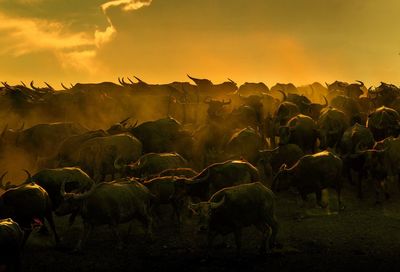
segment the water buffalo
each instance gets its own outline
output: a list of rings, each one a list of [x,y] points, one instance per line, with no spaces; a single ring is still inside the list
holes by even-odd
[[[330,93],[335,93],[333,92],[338,91],[339,94],[345,95],[351,98],[356,99],[357,99],[367,90],[363,82],[357,80],[358,83],[354,83],[350,84],[346,82],[344,82],[336,81],[331,84],[326,84]]]
[[[159,173],[159,175],[160,177],[165,176],[172,176],[185,177],[190,178],[195,176],[198,175],[198,172],[190,168],[173,168],[171,169],[167,169]]]
[[[376,106],[392,106],[392,104],[400,95],[400,88],[392,84],[384,83],[386,82],[381,82],[381,85],[374,89],[369,87],[368,92],[368,97],[370,97]]]
[[[79,168],[71,167],[64,167],[66,168],[46,169],[42,170],[31,176],[29,171],[27,180],[21,185],[25,184],[34,183],[45,189],[49,196],[51,201],[51,206],[53,211],[57,209],[63,200],[63,196],[59,193],[63,182],[66,180],[68,180],[65,190],[68,192],[83,192],[89,190],[92,186],[94,182],[90,177]],[[0,187],[6,190],[11,188],[15,188],[19,186],[9,184],[3,185],[3,178],[7,172],[0,177]],[[72,225],[74,221],[76,214],[72,214],[70,218],[69,223]]]
[[[38,161],[38,165],[39,169],[50,168],[66,167],[75,165],[79,158],[79,150],[82,144],[91,139],[99,137],[105,137],[109,135],[103,130],[92,131],[86,132],[82,134],[74,135],[65,139],[61,144],[54,156],[42,158]]]
[[[350,154],[354,154],[359,151],[373,148],[375,141],[372,132],[366,127],[357,123],[351,127],[347,128],[343,134],[342,137],[339,150],[342,155]]]
[[[173,176],[166,176],[162,177],[157,177],[150,180],[144,182],[143,185],[147,187],[151,193],[155,196],[155,209],[160,205],[167,204],[172,206],[173,210],[173,216],[176,216],[177,222],[178,224],[182,222],[182,216],[183,205],[184,201],[182,199],[176,198],[176,189],[177,177]]]
[[[63,196],[59,193],[62,185],[65,180],[68,180],[65,189],[66,192],[83,192],[89,190],[92,186],[94,182],[88,175],[79,168],[73,167],[64,167],[66,168],[46,169],[42,170],[27,179],[25,183],[33,182],[45,189],[51,199],[53,211],[57,209],[63,200]]]
[[[332,148],[336,148],[336,146],[340,143],[342,136],[344,132],[347,128],[349,126],[348,121],[345,115],[342,111],[332,108],[325,108],[322,112],[317,122],[318,132],[318,136],[320,140],[320,149]]]
[[[19,225],[10,218],[5,219],[0,219],[0,270],[1,266],[5,266],[6,271],[20,271],[20,259],[23,241],[24,234]]]
[[[176,153],[149,153],[140,157],[134,164],[124,165],[120,162],[119,158],[115,160],[114,164],[116,169],[120,171],[122,175],[127,176],[132,176],[142,178],[158,174],[163,171],[167,169],[187,167],[188,163],[183,157]]]
[[[17,222],[25,231],[24,243],[27,240],[32,230],[32,224],[38,220],[42,222],[45,218],[53,231],[56,244],[59,244],[59,238],[56,231],[53,219],[51,200],[47,192],[40,186],[34,183],[27,183],[14,188],[9,189],[0,196],[0,218],[11,218]]]
[[[189,179],[182,179],[178,180],[179,186],[180,188],[177,193],[181,197],[187,196],[192,198],[196,198],[205,201],[214,193],[223,188],[235,185],[259,181],[260,179],[258,169],[246,161],[230,160],[225,162],[212,164],[207,167],[196,176]]]
[[[1,134],[0,139],[1,144],[21,148],[29,154],[35,160],[39,157],[47,157],[53,155],[57,148],[63,140],[73,135],[81,134],[88,131],[87,129],[76,123],[52,123],[48,124],[39,124],[24,130],[19,131],[15,131],[5,128]]]
[[[206,79],[200,79],[192,77],[188,75],[187,76],[198,86],[199,90],[201,93],[217,95],[233,93],[238,90],[237,84],[233,81],[231,79],[227,79],[230,80],[219,84],[213,84],[210,80]]]
[[[367,124],[367,128],[369,128],[373,134],[376,141],[380,141],[390,136],[398,137],[400,130],[400,114],[393,109],[383,106],[376,110],[368,116]]]
[[[203,102],[208,105],[207,114],[209,120],[214,121],[219,120],[226,114],[225,110],[225,106],[230,105],[232,101],[230,100],[228,101],[211,99],[210,97],[206,97],[206,98]]]
[[[335,97],[330,101],[330,106],[339,110],[343,111],[348,119],[348,122],[352,125],[356,123],[365,124],[366,120],[366,117],[362,111],[361,107],[358,100],[352,98],[344,95],[340,95]]]
[[[234,133],[228,142],[225,148],[225,152],[229,155],[229,159],[238,159],[243,158],[251,163],[255,163],[257,159],[258,155],[258,151],[263,148],[264,144],[261,136],[258,132],[251,128],[245,128],[241,130]]]
[[[269,89],[263,82],[255,83],[246,82],[240,86],[238,90],[238,93],[241,95],[245,95],[245,96],[254,94],[261,95],[265,94],[270,91],[269,90]]]
[[[110,136],[93,138],[82,144],[79,150],[79,155],[77,165],[79,166],[97,182],[103,181],[106,177],[108,175],[114,176],[116,172],[114,165],[115,160],[119,160],[120,162],[127,163],[138,160],[142,153],[142,144],[138,139],[129,135],[121,134],[119,135],[114,135]]]
[[[280,145],[289,143],[298,145],[305,153],[312,153],[315,149],[317,137],[318,136],[317,127],[314,121],[311,117],[305,115],[299,114],[289,120],[286,126],[279,127]]]
[[[91,231],[95,226],[106,225],[110,227],[117,239],[119,248],[123,245],[117,228],[119,224],[131,222],[134,218],[140,220],[147,228],[148,233],[152,235],[152,225],[151,208],[153,204],[154,197],[145,186],[136,181],[117,181],[114,182],[94,184],[90,190],[84,193],[65,193],[65,181],[61,189],[61,193],[65,199],[55,213],[60,216],[71,213],[77,213],[82,217],[84,226],[83,232],[75,248],[76,251],[80,251],[87,239]]]
[[[386,186],[385,181],[388,176],[388,172],[390,165],[385,163],[385,159],[386,155],[384,150],[367,149],[365,150],[360,150],[353,154],[342,156],[344,165],[344,171],[347,176],[353,184],[353,181],[351,175],[351,169],[357,173],[357,182],[358,196],[360,199],[363,198],[363,180],[369,178],[373,179],[375,187],[376,198],[376,202],[379,202],[380,191],[384,192],[386,198],[390,197],[386,190]]]
[[[299,114],[300,114],[300,109],[295,103],[285,101],[280,104],[279,105],[276,111],[273,116],[274,117],[266,118],[266,122],[265,126],[267,130],[267,135],[269,136],[271,143],[272,147],[276,147],[276,141],[275,137],[280,135],[279,134],[279,129],[281,126],[285,126],[290,119]]]
[[[328,151],[324,151],[311,155],[305,155],[293,166],[290,168],[283,164],[273,181],[272,188],[275,191],[279,191],[283,189],[286,189],[291,186],[295,187],[299,192],[303,200],[306,201],[308,194],[312,193],[316,194],[317,203],[322,207],[326,207],[326,204],[322,204],[322,190],[328,188],[333,188],[337,191],[338,206],[340,210],[342,208],[340,195],[342,186],[342,161],[339,157]]]
[[[208,250],[211,250],[213,240],[218,235],[225,235],[230,233],[234,233],[238,255],[240,254],[242,243],[241,244],[243,227],[255,226],[262,233],[263,237],[259,253],[264,254],[275,245],[276,238],[278,231],[278,223],[275,217],[275,197],[272,191],[257,181],[256,183],[239,185],[223,189],[217,192],[206,202],[201,202],[197,204],[190,204],[189,208],[199,215],[200,219],[199,225],[200,229],[207,231],[208,237]]]
[[[183,129],[182,124],[173,118],[168,117],[164,118],[145,122],[129,130],[130,133],[140,140],[143,146],[143,153],[156,153],[177,152],[189,160],[193,155],[193,140],[190,133],[189,133]]]
[[[281,145],[276,148],[272,150],[259,150],[259,158],[258,162],[260,166],[264,169],[264,174],[266,179],[272,181],[273,175],[274,177],[284,163],[289,167],[292,167],[300,158],[304,156],[303,150],[295,144],[288,144],[284,145]]]
[[[278,83],[273,86],[272,86],[270,90],[271,92],[275,92],[280,91],[288,93],[297,93],[298,91],[295,85],[291,83],[286,83],[288,84],[282,83]]]

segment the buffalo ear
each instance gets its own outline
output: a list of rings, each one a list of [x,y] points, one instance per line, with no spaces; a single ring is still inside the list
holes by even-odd
[[[220,206],[224,204],[225,200],[225,196],[223,196],[223,198],[218,202],[217,203],[213,202],[210,203],[210,208],[212,209],[216,209],[220,207]]]

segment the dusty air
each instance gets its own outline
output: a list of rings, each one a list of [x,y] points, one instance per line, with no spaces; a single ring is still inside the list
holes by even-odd
[[[167,270],[218,271],[246,270],[267,271],[303,270],[320,271],[363,269],[387,270],[399,267],[400,171],[400,64],[398,56],[397,14],[400,4],[396,1],[328,1],[306,0],[293,1],[195,0],[52,1],[48,0],[22,1],[0,0],[0,218],[0,271],[163,271]]]

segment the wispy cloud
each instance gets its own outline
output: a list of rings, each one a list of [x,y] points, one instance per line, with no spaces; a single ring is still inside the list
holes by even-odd
[[[101,5],[102,10],[104,14],[107,18],[108,25],[104,31],[96,30],[95,33],[95,43],[99,48],[102,44],[107,43],[113,39],[117,33],[117,31],[112,22],[112,21],[106,12],[111,8],[120,8],[124,11],[130,11],[137,10],[143,7],[149,6],[153,0],[116,0],[114,1],[110,1],[105,3]]]
[[[113,0],[115,1],[110,1],[106,3],[102,4],[101,8],[102,6],[103,11],[107,11],[109,8],[114,7],[122,7],[123,10],[126,11],[136,10],[146,6],[148,6],[151,4],[152,0]]]
[[[19,18],[7,16],[7,15],[0,13],[0,31],[4,31],[8,33],[7,38],[10,41],[8,46],[1,51],[18,56],[36,51],[47,50],[79,50],[83,47],[90,47],[94,45],[93,37],[83,32],[71,32],[61,23],[38,19]]]
[[[36,52],[49,52],[55,55],[64,68],[72,68],[78,70],[85,70],[92,71],[98,50],[104,45],[108,43],[117,35],[117,31],[107,13],[110,8],[119,8],[123,11],[129,11],[136,10],[151,4],[151,0],[120,0],[118,1],[103,1],[94,1],[93,5],[98,9],[92,7],[91,11],[102,12],[107,24],[104,28],[100,28],[96,25],[93,25],[92,30],[73,30],[67,20],[45,19],[34,16],[20,16],[14,13],[8,13],[0,7],[0,32],[7,35],[0,35],[0,42],[5,45],[0,49],[0,54],[6,54],[16,56],[20,56]],[[46,7],[46,0],[17,0],[15,4],[30,7],[39,3]],[[55,4],[48,1],[49,4]]]

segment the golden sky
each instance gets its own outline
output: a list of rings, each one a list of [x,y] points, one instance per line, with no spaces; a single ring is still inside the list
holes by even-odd
[[[187,81],[186,74],[208,78],[217,83],[229,77],[241,84],[245,81],[264,82],[269,85],[279,82],[310,83],[314,81],[329,82],[337,79],[346,81],[363,80],[368,84],[376,85],[383,81],[400,84],[400,0],[188,0],[117,0],[113,1],[85,0],[0,0],[0,80],[14,85],[21,80],[28,81],[35,80],[40,85],[45,80],[60,88],[59,82],[70,83],[83,82],[116,81],[118,76],[138,76],[148,82],[161,83],[176,81]]]

